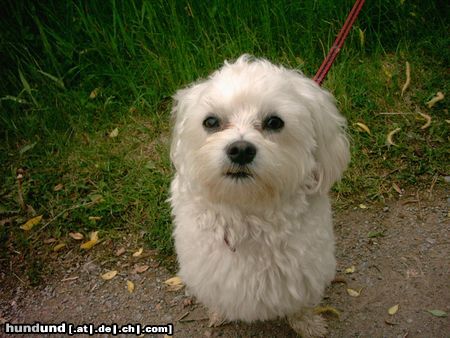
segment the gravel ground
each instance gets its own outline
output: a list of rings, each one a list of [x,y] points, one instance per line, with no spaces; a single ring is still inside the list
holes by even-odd
[[[383,205],[368,206],[360,205],[335,214],[338,268],[336,280],[328,289],[322,305],[331,307],[339,312],[339,317],[330,311],[326,314],[329,328],[329,337],[450,337],[450,317],[437,317],[427,310],[439,310],[450,314],[450,245],[449,234],[450,226],[448,193],[441,188],[434,192],[431,197],[426,191],[419,194],[406,194]],[[158,264],[155,252],[145,250],[138,258],[132,255],[140,246],[138,237],[130,235],[116,241],[105,241],[84,255],[75,249],[64,254],[56,254],[50,263],[53,273],[46,277],[42,285],[32,288],[14,272],[14,265],[0,272],[0,324],[11,323],[72,323],[78,325],[90,323],[95,325],[115,323],[119,325],[131,324],[152,325],[172,323],[176,337],[296,337],[283,319],[268,322],[246,323],[230,323],[218,328],[208,328],[205,309],[184,294],[184,290],[170,291],[163,282],[174,275]],[[103,280],[100,276],[109,270],[117,270],[118,274],[111,280]],[[396,305],[399,309],[392,315],[388,314],[388,309]],[[127,281],[134,283],[134,292],[128,292]],[[356,290],[357,297],[349,296],[348,289]],[[116,251],[124,247],[124,253],[118,256]],[[111,336],[106,333],[97,336]]]

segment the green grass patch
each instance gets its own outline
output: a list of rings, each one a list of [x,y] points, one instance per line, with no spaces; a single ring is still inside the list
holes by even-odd
[[[70,231],[88,232],[100,229],[102,236],[114,237],[121,232],[144,232],[149,245],[167,256],[172,253],[170,209],[166,202],[172,171],[168,156],[170,132],[170,97],[177,89],[218,68],[225,59],[233,59],[244,53],[265,57],[276,63],[299,69],[311,77],[318,68],[344,21],[354,1],[218,1],[91,1],[85,3],[53,0],[42,3],[28,1],[10,2],[3,7],[6,13],[0,25],[0,44],[2,51],[0,62],[0,173],[0,263],[24,255],[36,260],[36,266],[42,266],[42,257],[36,253],[36,240],[52,237],[63,240]],[[439,1],[390,1],[367,1],[324,85],[336,95],[341,110],[349,121],[349,135],[352,140],[352,162],[342,181],[334,189],[340,206],[386,199],[396,194],[392,185],[427,187],[435,180],[448,173],[448,121],[447,98],[429,109],[425,103],[439,91],[448,94],[448,7]],[[44,223],[51,221],[41,232],[38,227],[26,235],[17,227],[34,213],[44,216]],[[29,211],[19,210],[17,169],[25,171],[21,191]],[[407,60],[411,66],[411,84],[402,97]],[[38,283],[40,267],[29,270],[29,280]],[[394,136],[395,146],[386,143],[387,134],[397,128],[401,130]],[[429,127],[421,130],[425,122],[419,111],[433,118]],[[355,123],[363,123],[370,128],[370,134],[360,130]],[[117,137],[109,137],[117,127]],[[88,217],[101,217],[95,223]]]

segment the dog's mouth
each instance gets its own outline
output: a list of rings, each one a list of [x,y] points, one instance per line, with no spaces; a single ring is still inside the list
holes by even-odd
[[[241,180],[248,179],[253,177],[252,173],[246,168],[236,168],[236,170],[228,170],[225,174],[226,177],[229,178],[237,180]]]

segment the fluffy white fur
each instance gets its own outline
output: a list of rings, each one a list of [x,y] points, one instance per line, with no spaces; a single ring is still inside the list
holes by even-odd
[[[224,66],[208,78],[176,93],[174,97],[174,125],[171,154],[176,173],[171,185],[171,202],[174,218],[174,239],[180,267],[179,273],[191,293],[217,315],[227,320],[255,321],[287,316],[292,327],[305,336],[323,335],[323,324],[308,310],[319,303],[326,287],[335,276],[334,239],[330,205],[327,193],[334,182],[339,179],[349,160],[349,147],[345,132],[346,120],[337,110],[333,96],[299,72],[274,65],[263,59],[256,59],[243,55],[233,63],[225,62]],[[248,141],[258,150],[252,162],[243,166],[250,176],[243,178],[233,178],[226,175],[227,171],[237,169],[227,156],[226,149],[232,143],[239,140]],[[264,128],[264,119],[275,114],[285,122],[282,130],[272,131]],[[220,128],[212,132],[203,126],[203,121],[210,115],[216,116],[221,122]]]

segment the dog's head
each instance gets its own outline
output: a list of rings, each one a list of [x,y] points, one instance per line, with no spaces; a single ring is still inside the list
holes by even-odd
[[[339,179],[349,160],[349,146],[345,132],[345,119],[339,114],[332,96],[314,82],[298,72],[274,65],[267,61],[243,55],[235,63],[227,63],[207,79],[177,92],[174,98],[174,126],[171,150],[171,158],[181,180],[186,180],[200,193],[205,192],[208,198],[218,201],[242,204],[276,198],[288,198],[301,189],[308,193],[327,193],[333,183]]]

